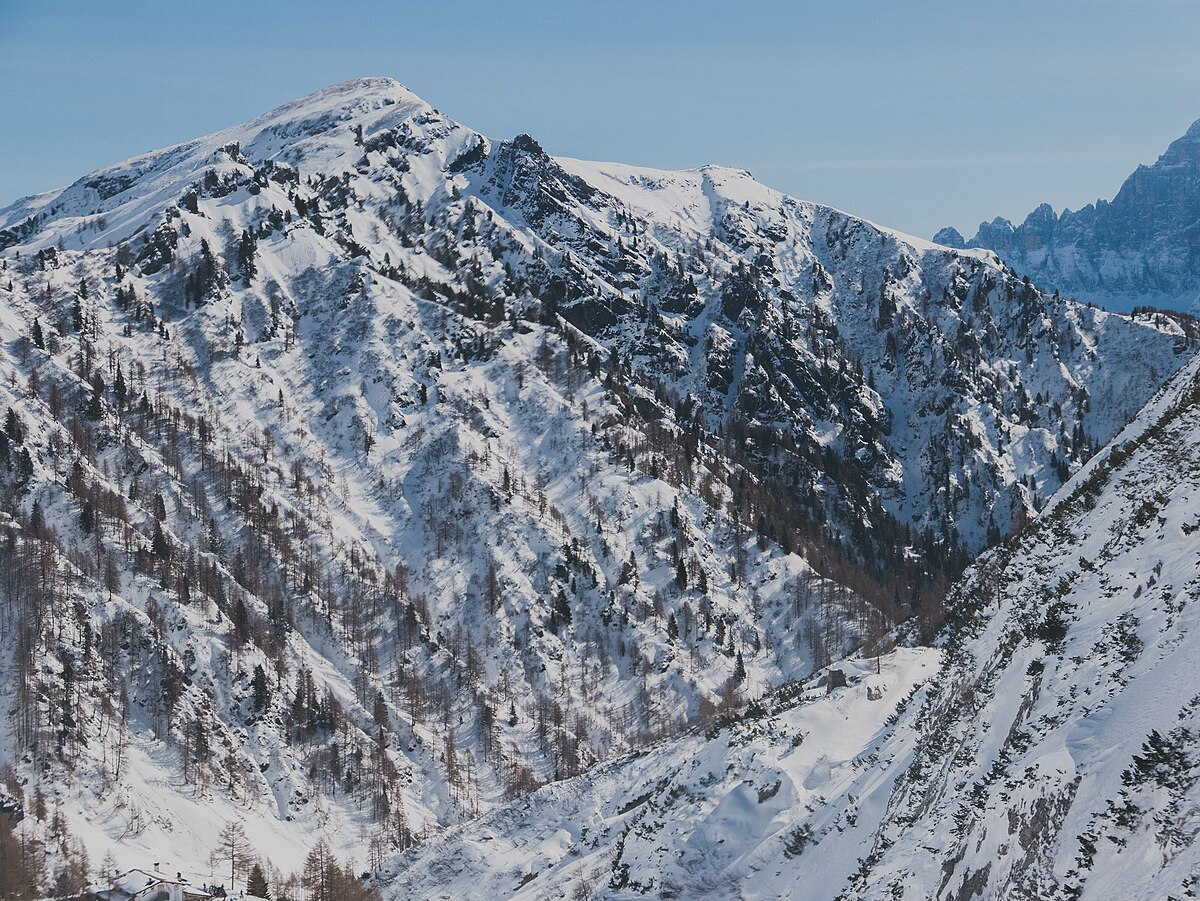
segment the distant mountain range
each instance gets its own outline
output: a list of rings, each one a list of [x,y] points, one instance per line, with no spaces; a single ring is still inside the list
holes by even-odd
[[[985,248],[995,251],[1007,264],[1045,288],[1111,309],[1127,311],[1139,306],[1153,306],[1194,313],[1200,300],[1200,121],[1195,122],[1152,166],[1141,165],[1129,176],[1111,201],[1100,200],[1079,210],[1056,213],[1047,203],[1038,207],[1018,227],[1002,217],[981,224],[975,236],[968,241],[953,228],[942,229],[933,241],[954,248]]]

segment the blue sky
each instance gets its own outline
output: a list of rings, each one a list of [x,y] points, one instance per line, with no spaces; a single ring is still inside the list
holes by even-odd
[[[746,168],[773,187],[924,236],[949,223],[967,232],[994,214],[1020,219],[1040,201],[1073,208],[1112,194],[1136,164],[1152,160],[1200,114],[1200,4],[1185,0],[973,3],[907,0],[860,2],[620,2],[616,0],[537,2],[256,2],[0,1],[0,206],[26,193],[52,189],[104,164],[223,127],[329,83],[361,75],[394,76],[448,115],[496,138],[529,131],[552,153],[675,168],[714,162]]]

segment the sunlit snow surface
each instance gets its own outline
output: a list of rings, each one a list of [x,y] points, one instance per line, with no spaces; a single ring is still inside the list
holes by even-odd
[[[920,701],[920,686],[937,672],[939,653],[928,649],[901,649],[877,661],[856,659],[841,664],[851,684],[831,692],[812,683],[786,703],[768,702],[737,724],[665,743],[603,765],[583,777],[543,789],[524,801],[454,830],[398,860],[382,877],[388,897],[462,898],[467,899],[568,897],[584,885],[597,897],[830,898],[867,851],[865,825],[882,816],[895,775],[897,754],[905,760],[912,749],[913,732],[895,725],[897,710]]]

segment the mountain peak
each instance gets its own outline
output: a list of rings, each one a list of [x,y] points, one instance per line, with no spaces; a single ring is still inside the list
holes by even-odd
[[[537,140],[527,133],[520,133],[512,139],[511,144],[514,150],[529,153],[537,156],[541,156],[545,155],[545,151]]]
[[[15,240],[7,229],[27,221],[28,234],[43,233],[43,242],[49,245],[76,226],[55,227],[56,219],[112,215],[118,206],[125,207],[115,231],[97,230],[91,241],[122,241],[159,215],[164,206],[174,204],[180,189],[212,169],[215,156],[232,146],[248,161],[272,160],[296,167],[323,168],[351,165],[361,154],[359,145],[366,136],[396,127],[404,120],[435,113],[432,107],[396,80],[388,77],[360,77],[328,86],[288,102],[246,121],[185,143],[156,150],[90,173],[64,189],[24,199],[0,210],[0,247]]]
[[[289,102],[277,109],[285,109],[305,106],[328,99],[352,100],[358,98],[367,98],[393,102],[406,101],[424,102],[395,78],[384,76],[364,76],[332,84]]]
[[[1181,167],[1188,171],[1194,172],[1200,165],[1200,120],[1196,120],[1184,134],[1172,142],[1151,168],[1160,170]]]
[[[1196,205],[1200,197],[1200,120],[1196,121],[1151,164],[1137,166],[1110,200],[1100,200],[1073,212],[1066,208],[1057,216],[1049,205],[1043,203],[1018,226],[1001,219],[981,224],[975,236],[965,246],[995,250],[1008,265],[1042,285],[1110,308],[1128,310],[1141,304],[1182,310],[1196,310],[1200,284],[1200,274],[1191,245]]]
[[[956,249],[963,249],[967,246],[965,240],[959,231],[953,227],[945,227],[938,231],[933,237],[933,243]]]
[[[286,121],[321,122],[332,116],[334,120],[369,118],[369,114],[386,108],[399,107],[408,112],[415,108],[432,108],[419,97],[399,82],[389,77],[360,77],[331,85],[281,105],[247,123],[251,127],[271,125]]]

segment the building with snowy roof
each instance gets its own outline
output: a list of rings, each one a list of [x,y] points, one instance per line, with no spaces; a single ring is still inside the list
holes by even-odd
[[[192,884],[177,873],[175,878],[150,870],[132,869],[117,877],[105,888],[91,893],[97,901],[208,901],[214,896],[207,888]]]

